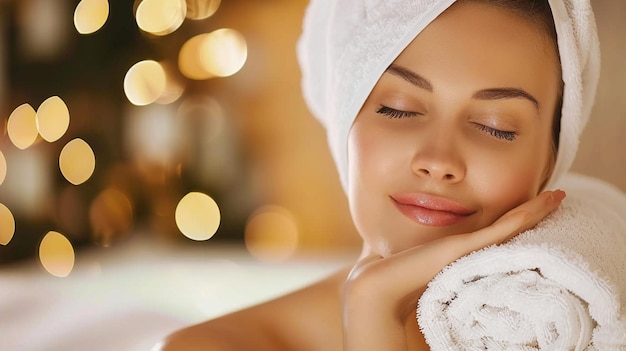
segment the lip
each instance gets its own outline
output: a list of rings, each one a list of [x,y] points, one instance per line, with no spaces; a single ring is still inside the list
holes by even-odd
[[[455,201],[445,198],[422,193],[402,193],[389,196],[397,209],[404,215],[410,219],[418,223],[431,226],[447,226],[455,224],[475,212]]]

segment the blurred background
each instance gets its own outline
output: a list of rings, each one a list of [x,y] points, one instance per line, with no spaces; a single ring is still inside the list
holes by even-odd
[[[309,281],[348,261],[359,250],[359,244],[321,126],[311,117],[302,100],[295,49],[307,0],[0,0],[0,249],[0,271],[6,290],[20,295],[30,287],[75,293],[93,298],[121,291],[151,306],[165,306],[178,313],[176,325],[197,321],[236,307],[221,300],[217,307],[184,305],[184,299],[197,303],[216,291],[214,285],[199,286],[208,273],[180,273],[194,268],[211,269],[229,286],[218,293],[243,305],[253,300],[236,298],[242,282],[260,284],[259,276],[269,282],[256,300]],[[573,170],[601,178],[626,191],[626,155],[623,137],[626,130],[626,1],[592,0],[602,45],[603,65],[598,97]],[[174,280],[203,293],[171,295],[164,287]],[[67,302],[52,318],[81,306],[78,298]],[[130,283],[144,274],[147,278],[142,289]],[[272,280],[263,272],[280,273],[281,280]],[[93,287],[86,294],[85,283]]]
[[[0,262],[37,258],[40,242],[50,230],[65,237],[76,251],[86,247],[115,247],[132,235],[149,235],[172,244],[211,245],[204,240],[246,243],[254,253],[275,249],[284,258],[301,250],[335,249],[353,245],[356,241],[320,126],[310,117],[302,101],[294,47],[306,1],[184,1],[24,0],[1,2],[1,68],[0,109],[4,127],[0,142],[3,181],[0,187],[2,211]],[[216,232],[193,232],[208,223],[219,227]],[[181,200],[189,194],[202,195],[185,199],[200,204],[186,206]],[[194,216],[193,209],[203,207],[205,215]],[[10,217],[14,217],[14,235],[8,240],[12,233]]]

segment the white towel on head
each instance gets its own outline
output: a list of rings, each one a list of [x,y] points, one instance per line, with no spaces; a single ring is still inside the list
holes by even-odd
[[[381,75],[408,44],[432,21],[456,0],[311,0],[304,19],[302,35],[298,43],[297,53],[302,73],[302,87],[305,100],[313,114],[326,128],[330,149],[338,169],[342,185],[347,191],[347,141],[349,132],[355,118],[364,102]],[[570,168],[577,150],[579,136],[587,122],[594,99],[599,75],[599,47],[594,18],[589,0],[549,0],[554,15],[563,70],[564,92],[560,141],[555,170],[548,187]]]
[[[559,184],[568,194],[561,207],[535,227],[519,235],[509,242],[499,246],[492,246],[466,256],[449,265],[433,279],[420,299],[417,314],[420,327],[432,350],[472,350],[479,349],[514,350],[626,350],[626,196],[616,188],[598,180],[583,176],[567,175]]]

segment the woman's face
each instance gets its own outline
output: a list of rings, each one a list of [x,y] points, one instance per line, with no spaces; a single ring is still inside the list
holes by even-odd
[[[349,161],[349,184],[348,195],[353,218],[369,252],[385,256],[444,236],[475,231],[492,223],[507,211],[536,195],[550,171],[552,121],[557,99],[560,78],[555,50],[546,35],[527,21],[499,8],[477,3],[457,3],[432,22],[403,52],[382,76],[364,104],[350,132],[348,149]]]

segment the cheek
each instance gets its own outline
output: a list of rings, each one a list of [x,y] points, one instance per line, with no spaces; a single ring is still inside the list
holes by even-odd
[[[482,161],[476,161],[483,163],[478,167],[473,167],[472,177],[473,191],[481,202],[485,217],[484,222],[487,224],[492,222],[508,211],[527,201],[537,195],[543,179],[545,162],[537,162],[541,159],[534,157],[530,152],[516,157],[508,157],[486,158]]]
[[[348,144],[348,196],[350,207],[353,213],[353,217],[358,218],[361,207],[367,207],[365,204],[369,203],[366,198],[368,193],[373,194],[376,187],[375,183],[382,173],[384,168],[389,167],[381,162],[380,155],[383,151],[378,146],[375,136],[368,134],[365,129],[360,127],[359,123],[355,123],[350,133]]]
[[[372,128],[371,124],[361,123],[357,121],[352,128],[348,142],[348,197],[350,209],[355,226],[362,237],[368,241],[382,239],[377,233],[384,227],[384,215],[385,211],[384,204],[388,201],[389,183],[393,184],[392,178],[399,174],[403,168],[402,155],[408,148],[399,146],[397,141],[392,140],[378,128]]]
[[[348,143],[348,187],[347,192],[349,208],[353,222],[357,230],[363,239],[366,239],[365,229],[372,226],[367,222],[368,214],[376,210],[371,206],[375,202],[369,200],[367,195],[372,196],[374,192],[372,188],[371,182],[368,178],[373,179],[377,176],[370,172],[371,164],[372,152],[375,152],[374,143],[363,136],[357,122],[350,132]],[[369,192],[364,190],[370,188]]]
[[[383,140],[385,136],[374,128],[369,128],[357,122],[353,127],[350,133],[348,144],[348,160],[349,198],[353,198],[363,193],[367,193],[368,188],[376,187],[382,185],[386,175],[395,174],[398,166],[395,161],[398,149],[391,143],[387,140]]]
[[[481,199],[485,210],[494,220],[508,211],[536,196],[545,180],[552,151],[552,128],[551,119],[547,116],[542,118],[541,123],[537,124],[520,138],[517,145],[510,148],[492,148],[488,150],[482,150],[483,157],[475,157],[473,167],[469,167],[472,171],[474,194]]]

